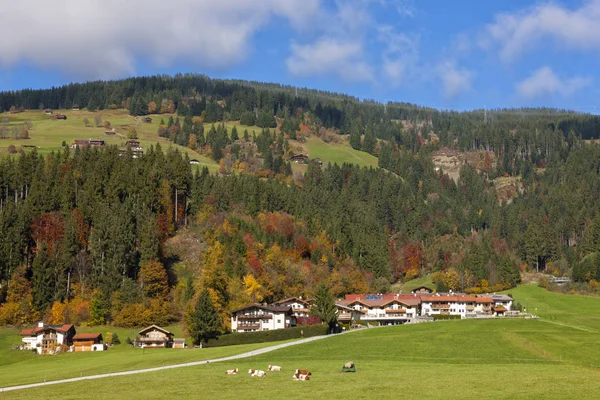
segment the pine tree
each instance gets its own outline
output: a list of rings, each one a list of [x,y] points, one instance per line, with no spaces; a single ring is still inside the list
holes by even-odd
[[[333,333],[337,323],[338,314],[334,299],[329,290],[324,282],[321,282],[317,289],[315,296],[315,304],[311,311],[313,315],[319,318],[324,323],[328,324],[330,333]]]
[[[195,307],[191,313],[189,320],[189,325],[188,329],[193,341],[194,345],[200,345],[207,342],[209,339],[218,338],[220,329],[219,316],[210,296],[208,289],[204,289],[200,294],[197,300]]]
[[[350,144],[352,148],[356,150],[360,150],[362,146],[361,145],[361,136],[359,131],[357,130],[353,130],[350,135]]]
[[[237,130],[237,129],[234,125],[231,132],[231,139],[232,141],[236,141],[239,140],[239,136]]]
[[[362,150],[372,154],[374,153],[376,142],[376,138],[374,133],[372,129],[368,128],[365,134],[365,136]]]

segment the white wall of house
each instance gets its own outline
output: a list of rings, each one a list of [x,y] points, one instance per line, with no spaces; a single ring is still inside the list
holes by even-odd
[[[241,310],[231,317],[231,329],[235,332],[260,331],[282,329],[292,324],[291,317],[284,312],[272,312],[256,308],[250,308],[245,310]],[[254,326],[250,329],[244,329],[245,321],[240,317],[248,316],[255,317],[247,322],[250,324],[257,325],[259,326]]]

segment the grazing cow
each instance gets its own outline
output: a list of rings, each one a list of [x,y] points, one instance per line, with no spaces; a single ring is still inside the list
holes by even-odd
[[[281,371],[281,367],[279,366],[273,365],[269,365],[268,367],[268,371]]]
[[[236,369],[231,369],[226,371],[226,374],[229,375],[233,375],[238,373],[238,368],[234,368]]]
[[[257,370],[249,369],[248,373],[252,376],[262,377],[266,376],[266,375],[265,371],[259,370]]]
[[[308,370],[304,370],[296,369],[295,374],[296,375],[312,375],[310,371]]]

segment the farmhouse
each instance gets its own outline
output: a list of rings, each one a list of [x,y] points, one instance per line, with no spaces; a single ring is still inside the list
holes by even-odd
[[[73,338],[73,344],[72,348],[74,352],[93,351],[103,351],[107,349],[106,345],[103,342],[103,338],[101,333],[77,333]]]
[[[193,165],[197,165],[200,164],[199,160],[195,159],[191,159],[189,162],[189,164]]]
[[[72,109],[74,111],[78,111],[80,110],[80,106],[77,104],[73,104]]]
[[[105,142],[103,139],[75,139],[72,145],[71,144],[71,148],[75,148],[80,147],[78,148],[91,147],[100,147],[104,146]]]
[[[126,141],[125,146],[130,148],[135,149],[141,148],[139,140],[131,139]]]
[[[412,293],[420,294],[423,293],[432,293],[433,291],[433,289],[429,287],[425,286],[420,286],[412,290]]]
[[[144,117],[143,119],[142,117],[142,122],[145,123],[152,123],[152,118],[150,117]]]
[[[272,306],[256,304],[251,304],[232,311],[231,324],[231,328],[233,332],[247,332],[262,331],[280,329],[296,326],[296,317],[293,315],[292,308],[288,306]]]
[[[139,331],[138,334],[140,336],[136,341],[139,346],[144,347],[172,347],[173,341],[173,334],[169,331],[160,327],[155,325],[152,325]]]
[[[111,130],[109,131],[105,131],[105,135],[111,135],[109,136],[115,135],[115,132]]]
[[[74,326],[70,324],[58,325],[46,325],[42,322],[39,322],[35,328],[20,330],[19,335],[23,336],[22,340],[23,344],[21,348],[25,350],[36,350],[38,354],[55,354],[57,346],[63,345],[70,346],[73,342],[73,338],[76,333]]]
[[[53,113],[51,109],[45,109],[44,112],[46,115],[52,115]]]
[[[345,306],[355,311],[361,312],[362,314],[360,319],[365,321],[378,322],[384,325],[393,325],[406,323],[416,319],[419,315],[421,300],[418,296],[414,295],[388,294],[379,294],[377,295],[347,295],[345,300],[341,300],[336,304]]]
[[[290,161],[300,164],[304,164],[307,163],[309,158],[308,155],[302,154],[295,154],[291,156]]]
[[[63,114],[57,114],[55,117],[56,120],[67,120],[67,116]]]
[[[356,310],[350,307],[348,307],[340,302],[336,302],[336,305],[338,313],[338,321],[345,323],[349,323],[357,320],[361,320],[363,313],[362,311]]]

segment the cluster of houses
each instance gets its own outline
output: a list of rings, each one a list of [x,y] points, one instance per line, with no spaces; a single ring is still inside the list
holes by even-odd
[[[50,325],[39,322],[36,326],[30,329],[23,329],[19,333],[22,337],[22,344],[18,347],[22,350],[31,350],[41,354],[56,354],[63,351],[72,352],[97,351],[102,351],[107,350],[107,346],[103,341],[103,337],[101,333],[77,333],[74,325],[70,324],[54,325]],[[143,348],[185,348],[185,339],[181,338],[174,338],[172,333],[165,329],[155,325],[152,325],[139,331],[138,336],[133,343],[135,346]]]
[[[470,295],[459,293],[433,293],[432,289],[425,287],[420,287],[408,294],[348,294],[342,299],[336,301],[338,312],[338,321],[345,323],[352,323],[360,320],[370,323],[378,323],[382,325],[393,325],[431,320],[435,316],[454,316],[451,318],[479,318],[502,317],[512,313],[513,298],[502,294]],[[299,318],[309,317],[312,300],[292,297],[270,305],[262,304],[252,304],[232,311],[231,322],[231,329],[235,332],[252,332],[287,328],[296,326]]]
[[[298,154],[294,154],[290,157],[290,161],[295,163],[298,164],[307,164],[310,162],[312,162],[318,165],[322,165],[323,163],[321,159],[319,158],[309,159],[309,156],[305,154],[300,153]]]

